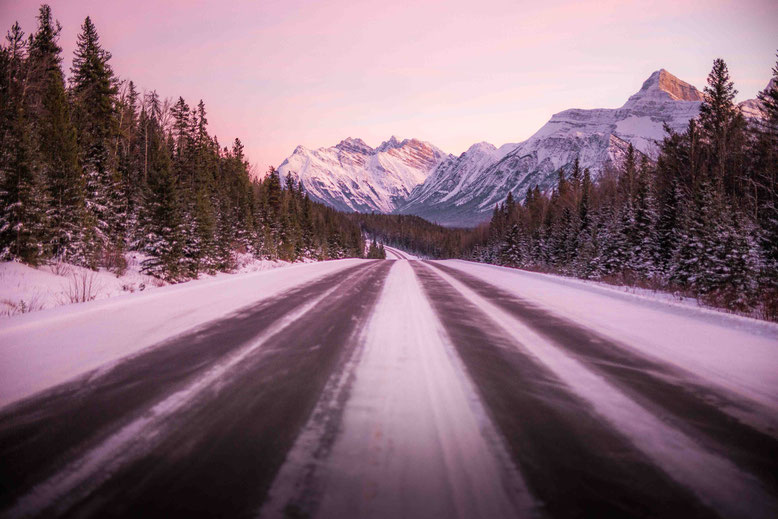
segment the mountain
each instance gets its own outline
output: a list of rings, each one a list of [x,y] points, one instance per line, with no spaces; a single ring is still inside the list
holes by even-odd
[[[432,144],[414,139],[399,140],[393,136],[374,149],[360,139],[348,138],[333,147],[310,150],[300,146],[277,169],[283,179],[288,173],[300,181],[311,199],[331,206],[341,211],[378,212],[389,213],[396,209],[399,203],[405,200],[413,188],[422,183],[433,169],[450,157]]]
[[[413,214],[424,216],[440,207],[452,206],[451,200],[460,198],[473,190],[473,183],[478,180],[481,172],[488,167],[497,162],[514,149],[517,144],[506,144],[499,148],[487,142],[482,142],[473,145],[465,152],[458,157],[451,156],[439,164],[423,183],[414,188],[409,197],[401,206],[398,211],[403,214]]]
[[[528,188],[537,185],[544,190],[555,185],[559,168],[569,167],[578,155],[582,167],[589,167],[595,177],[608,163],[618,163],[630,143],[641,153],[653,155],[664,134],[665,124],[675,131],[685,130],[689,120],[697,115],[702,97],[696,88],[662,69],[653,73],[622,107],[615,109],[570,109],[556,114],[529,139],[517,145],[506,145],[498,149],[486,143],[477,144],[461,155],[442,162],[396,211],[403,214],[414,214],[448,226],[472,226],[489,219],[495,205],[504,200],[510,190],[518,200],[522,200]]]
[[[737,105],[747,120],[754,120],[763,118],[765,115],[765,108],[761,100],[756,98],[743,101]],[[771,78],[766,87],[765,90],[769,90],[774,89],[775,79]]]

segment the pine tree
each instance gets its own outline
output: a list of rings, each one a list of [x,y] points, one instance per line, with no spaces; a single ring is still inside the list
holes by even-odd
[[[622,167],[621,174],[619,178],[619,188],[623,200],[634,200],[635,190],[636,190],[637,166],[637,159],[633,145],[630,143],[627,150]]]
[[[49,200],[45,179],[37,162],[34,129],[30,121],[30,100],[27,94],[29,83],[29,69],[28,46],[20,26],[16,22],[7,35],[7,47],[3,49],[3,63],[2,92],[4,96],[2,105],[2,148],[0,158],[0,259],[16,259],[34,265],[44,261],[48,254],[47,242],[49,227]]]
[[[181,213],[178,189],[175,178],[172,173],[170,161],[164,148],[157,148],[158,154],[149,188],[151,194],[149,204],[151,214],[150,223],[147,233],[147,244],[144,250],[150,257],[142,263],[144,271],[166,280],[173,281],[179,280],[186,276],[181,267],[181,262],[183,254],[183,243]]]
[[[96,29],[91,19],[87,17],[78,36],[77,45],[71,69],[70,92],[73,108],[73,119],[76,129],[82,167],[86,181],[86,205],[89,217],[87,223],[88,231],[92,236],[90,266],[105,265],[122,270],[123,266],[124,237],[122,231],[125,215],[121,212],[123,198],[121,182],[116,169],[116,157],[111,148],[118,131],[115,106],[116,81],[109,63],[112,55],[101,47]]]
[[[707,80],[708,84],[705,88],[699,118],[702,135],[707,142],[710,158],[711,170],[709,178],[717,188],[730,195],[739,194],[740,187],[737,179],[741,154],[739,150],[744,144],[744,136],[745,120],[734,103],[737,92],[730,78],[726,63],[721,59],[716,59]]]
[[[579,214],[580,228],[581,232],[585,231],[589,227],[590,221],[589,209],[591,192],[592,188],[591,176],[588,167],[584,172],[582,181],[581,196],[578,213]]]
[[[518,224],[514,224],[506,236],[500,251],[501,263],[504,265],[516,267],[524,266],[525,262],[523,236],[520,228]]]
[[[37,31],[31,41],[29,63],[31,84],[29,91],[34,100],[30,104],[30,116],[36,147],[36,161],[47,184],[51,201],[49,242],[54,256],[60,259],[84,265],[86,260],[82,247],[85,210],[85,189],[84,180],[78,164],[78,151],[75,129],[72,124],[61,64],[61,49],[58,44],[61,26],[53,21],[49,5],[42,5],[39,11]]]
[[[778,292],[778,61],[772,70],[772,78],[766,89],[759,93],[758,97],[762,104],[765,116],[756,129],[756,135],[750,147],[749,154],[753,160],[751,166],[752,174],[750,179],[748,193],[750,198],[755,221],[759,229],[758,236],[765,260],[764,277]]]
[[[699,190],[695,192],[694,198],[686,203],[681,214],[678,236],[678,247],[675,253],[671,273],[671,280],[684,288],[690,288],[704,294],[711,290],[713,285],[710,281],[713,268],[714,253],[720,232],[718,228],[716,215],[718,202],[715,190],[710,183],[704,182]]]
[[[659,251],[659,242],[656,229],[658,217],[650,184],[648,168],[645,162],[641,168],[637,179],[633,241],[634,245],[633,254],[633,269],[644,278],[653,278],[657,273],[657,267]]]

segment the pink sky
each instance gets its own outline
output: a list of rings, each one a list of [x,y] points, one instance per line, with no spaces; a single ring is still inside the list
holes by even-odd
[[[778,47],[778,2],[770,0],[716,1],[599,1],[595,2],[521,1],[345,1],[309,2],[296,0],[262,1],[63,0],[50,2],[55,16],[64,25],[61,40],[68,70],[76,37],[85,15],[93,18],[105,48],[113,54],[113,70],[145,89],[155,89],[164,97],[183,96],[191,106],[204,99],[210,127],[224,145],[237,136],[244,142],[249,158],[263,170],[270,164],[277,165],[299,144],[312,148],[333,145],[348,136],[360,137],[373,147],[392,135],[424,139],[451,153],[459,154],[476,141],[488,141],[497,145],[525,140],[556,112],[569,108],[619,107],[655,69],[664,68],[701,89],[714,58],[725,58],[742,99],[751,98],[767,84]],[[0,0],[0,23],[5,31],[15,20],[32,33],[39,2]]]

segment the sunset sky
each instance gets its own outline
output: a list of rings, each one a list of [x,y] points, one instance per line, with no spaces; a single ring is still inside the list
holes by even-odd
[[[742,99],[751,98],[767,84],[778,47],[778,3],[773,0],[713,1],[596,2],[518,1],[323,1],[106,1],[66,0],[49,2],[63,28],[61,42],[68,72],[78,30],[85,16],[91,15],[118,76],[134,80],[140,89],[155,89],[164,97],[182,96],[192,105],[205,100],[210,128],[225,145],[237,136],[244,142],[249,159],[261,169],[278,164],[299,144],[311,148],[333,145],[348,136],[360,137],[373,147],[392,135],[424,139],[451,153],[459,154],[473,143],[485,140],[497,145],[526,139],[555,113],[567,108],[619,107],[655,69],[664,68],[701,89],[714,57],[725,58]],[[27,33],[33,32],[39,2],[0,0],[0,19],[4,32],[17,19]]]

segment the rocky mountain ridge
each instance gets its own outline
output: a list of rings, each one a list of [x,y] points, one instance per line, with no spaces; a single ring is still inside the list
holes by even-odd
[[[433,169],[449,156],[433,145],[416,139],[400,140],[393,136],[374,149],[358,138],[347,138],[334,146],[310,150],[300,145],[277,169],[282,178],[289,174],[302,183],[304,188],[311,198],[343,211],[376,212],[392,212],[407,198],[414,187],[422,183]]]

